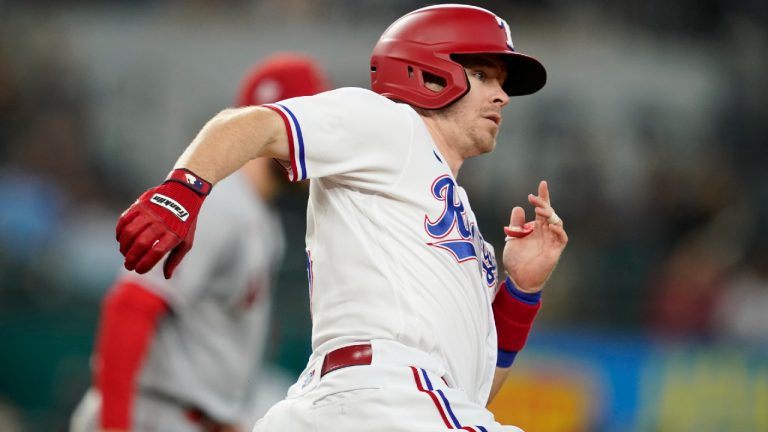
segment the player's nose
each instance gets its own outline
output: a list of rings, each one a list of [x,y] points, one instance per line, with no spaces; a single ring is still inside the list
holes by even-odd
[[[510,99],[509,95],[506,93],[502,87],[502,83],[495,79],[494,83],[492,97],[494,104],[499,104],[501,108],[505,106],[509,103]]]

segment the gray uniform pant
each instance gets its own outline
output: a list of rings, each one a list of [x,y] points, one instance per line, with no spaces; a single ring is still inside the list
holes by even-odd
[[[134,408],[133,431],[174,432],[201,432],[200,426],[189,419],[184,408],[170,401],[144,396],[140,396],[135,399]],[[101,397],[98,391],[94,389],[89,389],[75,410],[70,420],[70,432],[99,432],[99,416]]]

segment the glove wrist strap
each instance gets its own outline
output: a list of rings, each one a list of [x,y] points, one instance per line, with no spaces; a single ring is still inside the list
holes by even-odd
[[[208,194],[213,186],[207,181],[203,179],[191,171],[185,168],[171,170],[165,181],[171,181],[180,183],[186,186],[198,194],[204,196]]]

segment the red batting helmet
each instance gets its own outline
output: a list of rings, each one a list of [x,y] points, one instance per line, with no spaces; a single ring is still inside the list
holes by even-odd
[[[542,88],[546,81],[546,70],[538,60],[514,51],[509,28],[506,22],[489,11],[478,7],[451,4],[425,7],[407,14],[396,21],[383,33],[373,50],[371,58],[371,81],[373,91],[389,98],[427,109],[437,109],[442,108],[461,98],[469,89],[469,84],[463,67],[451,58],[451,54],[497,54],[507,65],[507,78],[502,87],[509,96],[532,94]],[[424,73],[435,75],[447,81],[445,88],[437,93],[424,86]]]
[[[237,100],[238,106],[258,105],[274,102],[292,97],[307,96],[329,90],[328,80],[314,59],[304,55],[293,53],[276,53],[266,58],[254,67],[245,77],[240,88]]]

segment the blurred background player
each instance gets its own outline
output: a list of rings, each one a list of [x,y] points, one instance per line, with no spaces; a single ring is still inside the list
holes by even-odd
[[[270,318],[270,292],[284,247],[282,227],[270,204],[282,181],[278,165],[266,159],[253,160],[228,179],[218,184],[200,218],[208,222],[197,231],[198,247],[188,255],[171,280],[165,280],[161,268],[143,275],[122,271],[103,301],[93,364],[93,385],[72,416],[71,432],[102,430],[167,431],[246,431],[263,412],[263,408],[284,396],[263,394],[256,389],[267,387],[271,377],[264,377],[262,361],[267,343]],[[243,79],[237,101],[238,106],[262,104],[293,97],[311,95],[327,89],[327,80],[317,63],[310,57],[292,53],[277,53],[257,64]]]

